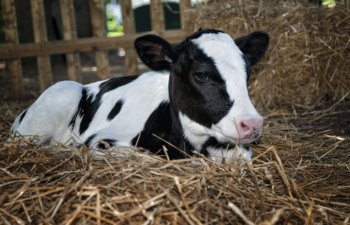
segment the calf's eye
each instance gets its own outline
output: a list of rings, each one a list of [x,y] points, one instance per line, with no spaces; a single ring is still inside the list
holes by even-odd
[[[194,76],[197,81],[202,82],[202,83],[207,81],[209,78],[209,77],[208,73],[201,72],[197,72],[193,74],[195,75]]]

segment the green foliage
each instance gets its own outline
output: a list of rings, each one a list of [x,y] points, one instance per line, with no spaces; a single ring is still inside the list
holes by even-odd
[[[106,7],[106,16],[107,36],[110,37],[122,36],[123,34],[123,25],[119,24],[117,19],[114,14],[113,16],[112,10],[110,6],[112,5],[108,4]]]
[[[336,6],[336,4],[335,0],[322,0],[322,5],[329,8],[332,8]]]

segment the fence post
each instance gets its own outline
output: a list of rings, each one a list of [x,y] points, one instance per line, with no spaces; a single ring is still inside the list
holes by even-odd
[[[64,40],[76,40],[77,38],[76,25],[75,20],[74,5],[74,1],[68,0],[60,0],[60,4],[62,23],[64,36]],[[67,69],[68,79],[73,80],[80,82],[81,82],[81,67],[80,62],[79,53],[68,53],[70,54],[66,54],[66,59]]]
[[[31,8],[33,24],[34,34],[35,43],[42,43],[47,42],[46,19],[44,13],[44,11],[43,0],[32,0],[31,3]],[[40,91],[43,92],[47,87],[51,85],[53,81],[52,74],[50,58],[50,56],[38,56],[37,59],[38,71],[39,75]]]
[[[14,0],[2,0],[2,6],[4,23],[4,27],[5,41],[8,43],[17,44],[19,43],[18,38],[17,27],[16,14],[14,4]],[[14,98],[18,99],[22,97],[23,93],[23,83],[22,70],[21,61],[19,57],[18,59],[14,59],[8,60],[8,64],[7,62],[11,82],[12,94]]]
[[[164,14],[163,5],[161,0],[151,0],[151,18],[152,30],[160,35],[162,35],[162,34],[164,30]]]
[[[183,29],[186,33],[190,33],[191,29],[191,27],[189,26],[191,18],[192,13],[191,8],[192,10],[191,0],[180,0],[181,23],[182,31]]]
[[[90,3],[91,21],[93,33],[94,38],[95,37],[104,37],[105,35],[105,25],[104,8],[103,1],[99,0],[90,0],[89,3]],[[110,73],[108,55],[106,51],[102,51],[99,50],[95,51],[95,58],[97,69],[97,74],[100,79],[106,79],[109,77]]]
[[[124,34],[135,34],[135,25],[133,11],[132,7],[131,0],[120,0],[121,10],[122,8],[122,14],[123,24]],[[130,75],[135,75],[138,71],[138,62],[136,53],[134,49],[135,48],[127,48],[129,49],[125,49],[126,53],[125,60],[125,65],[127,69],[127,74]]]

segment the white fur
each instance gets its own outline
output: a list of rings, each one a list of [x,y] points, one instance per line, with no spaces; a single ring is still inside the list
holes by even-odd
[[[217,138],[218,141],[223,142],[230,142],[231,140],[230,138],[223,135],[220,129],[218,129],[216,125],[212,125],[212,127],[208,128],[194,121],[189,118],[184,114],[181,112],[179,112],[179,116],[180,122],[184,130],[184,135],[196,149],[201,149],[202,145],[208,140],[208,138],[212,136]],[[231,142],[234,143],[236,142]]]
[[[183,128],[184,136],[188,140],[189,140],[191,144],[195,147],[195,149],[199,150],[212,133],[212,130],[207,128],[200,124],[194,121],[189,118],[184,114],[181,112],[179,112],[179,119],[181,124]]]
[[[160,103],[169,101],[168,88],[169,72],[148,72],[140,76],[134,81],[106,93],[102,96],[101,103],[88,128],[82,135],[79,135],[79,126],[81,119],[78,115],[73,132],[68,127],[70,122],[77,110],[82,94],[82,85],[72,81],[67,81],[59,82],[47,89],[28,110],[20,125],[19,122],[19,117],[15,120],[12,130],[24,135],[34,135],[39,137],[39,142],[52,141],[69,144],[73,142],[78,143],[82,143],[93,134],[97,134],[92,144],[102,139],[112,137],[118,141],[118,145],[130,146],[132,138],[136,136],[142,131],[147,120],[151,113],[157,108]],[[117,116],[111,121],[107,120],[107,116],[115,104],[120,98],[125,102]],[[105,81],[99,81],[85,86],[90,94],[97,94],[99,89],[99,85]]]
[[[126,146],[131,146],[131,140],[142,131],[147,120],[153,111],[158,107],[161,102],[169,102],[168,89],[169,72],[162,73],[156,72],[149,72],[142,75],[134,81],[129,83],[114,90],[110,91],[103,95],[102,103],[95,115],[89,127],[82,136],[83,141],[93,134],[97,134],[97,138],[92,141],[92,143],[105,138],[110,138],[112,133],[119,145]],[[118,114],[112,121],[107,121],[107,116],[114,105],[121,98],[124,102],[120,112]]]
[[[77,109],[81,96],[82,85],[73,81],[63,81],[57,83],[49,88],[28,108],[25,116],[20,124],[15,122],[12,128],[12,130],[24,136],[31,135],[38,136],[40,142],[46,142],[52,140],[62,143],[65,143],[71,139],[72,135],[70,129],[67,129],[72,116]],[[19,117],[15,120],[19,121]]]
[[[246,162],[251,160],[252,156],[252,154],[251,150],[246,150],[243,146],[237,145],[235,148],[231,149],[221,149],[210,147],[206,148],[209,154],[208,158],[216,162],[221,163],[223,162],[228,163],[234,161]]]

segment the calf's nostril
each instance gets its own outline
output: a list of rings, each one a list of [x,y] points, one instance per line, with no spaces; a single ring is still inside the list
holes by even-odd
[[[245,119],[240,121],[239,126],[239,128],[241,135],[248,136],[260,135],[262,128],[262,120],[257,119],[253,118],[249,118],[251,119]]]
[[[249,126],[243,122],[241,122],[240,125],[242,129],[242,130],[246,131],[249,130]]]

